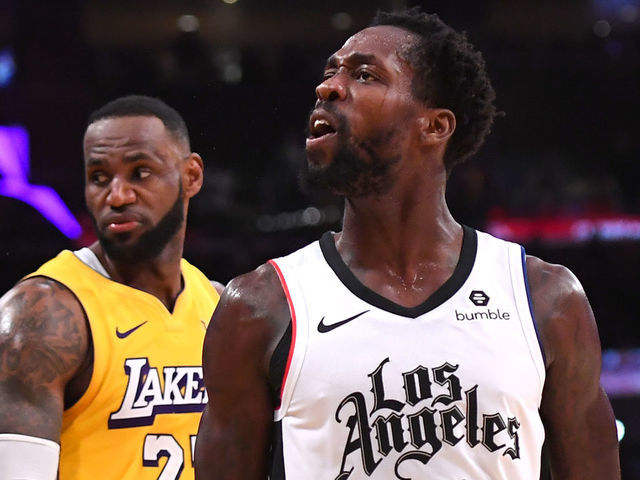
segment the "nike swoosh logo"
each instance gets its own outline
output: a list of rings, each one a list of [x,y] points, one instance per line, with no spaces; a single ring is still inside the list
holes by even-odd
[[[367,310],[362,312],[348,318],[335,323],[328,325],[324,323],[325,316],[323,317],[317,327],[318,332],[322,333],[326,333],[351,321],[359,317],[364,314],[370,312]]]
[[[148,322],[146,320],[138,325],[124,332],[120,332],[117,327],[116,329],[116,333],[117,337],[121,339],[125,338],[131,334],[136,330],[141,327]]]

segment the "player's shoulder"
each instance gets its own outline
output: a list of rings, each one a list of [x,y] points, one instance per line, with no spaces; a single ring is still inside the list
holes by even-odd
[[[279,304],[286,300],[282,290],[278,275],[273,265],[269,263],[266,263],[253,270],[233,278],[226,286],[222,294],[221,303],[228,304],[249,309],[256,316],[261,316],[260,313],[264,311],[269,311]]]
[[[72,291],[60,282],[44,276],[33,276],[22,280],[0,298],[0,316],[5,327],[5,334],[0,337],[0,342],[17,352],[28,352],[29,358],[42,358],[55,363],[56,374],[68,378],[83,361],[89,348],[89,334],[84,310]]]
[[[533,256],[526,256],[526,262],[527,274],[534,317],[539,329],[547,359],[547,363],[551,362],[565,350],[570,349],[578,332],[596,332],[597,328],[593,314],[584,289],[576,275],[568,268],[562,265],[550,263]]]
[[[36,309],[42,313],[48,313],[42,308],[54,306],[57,308],[63,307],[67,309],[81,313],[82,308],[77,298],[70,288],[59,281],[44,275],[34,275],[21,280],[0,298],[0,308],[4,311],[14,306],[24,310]]]
[[[276,272],[271,264],[266,263],[251,271],[234,278],[225,287],[208,328],[205,343],[205,351],[215,347],[216,342],[223,342],[227,344],[235,344],[237,349],[251,346],[247,351],[256,352],[262,363],[262,358],[269,358],[277,341],[281,338],[290,321],[290,314],[287,300],[280,283]]]
[[[537,296],[543,295],[555,301],[571,300],[571,298],[584,296],[584,290],[580,282],[574,273],[564,265],[551,263],[545,261],[535,256],[526,255],[526,263],[527,275],[529,282],[531,294]]]

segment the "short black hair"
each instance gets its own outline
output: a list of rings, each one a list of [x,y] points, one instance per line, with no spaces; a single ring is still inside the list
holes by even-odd
[[[494,104],[495,92],[488,77],[483,56],[467,39],[465,32],[458,32],[444,22],[435,14],[427,14],[418,7],[404,10],[391,12],[378,11],[370,26],[394,26],[408,31],[416,36],[416,42],[399,52],[403,59],[410,64],[414,71],[412,89],[416,98],[431,106],[450,109],[456,116],[456,129],[449,142],[444,157],[444,163],[448,173],[457,164],[464,161],[478,151],[491,129],[496,113]]]
[[[151,116],[156,117],[162,121],[165,127],[177,140],[186,142],[187,147],[190,149],[190,142],[188,130],[185,121],[179,113],[161,99],[144,95],[128,95],[114,99],[96,110],[90,114],[87,123],[87,127],[96,121],[107,118],[134,116]]]

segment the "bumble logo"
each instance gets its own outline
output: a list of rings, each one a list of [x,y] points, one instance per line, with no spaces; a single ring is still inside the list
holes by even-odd
[[[510,312],[505,312],[499,309],[493,310],[490,307],[485,309],[476,309],[472,311],[461,311],[455,310],[456,320],[461,322],[463,321],[486,320],[510,320],[511,316]],[[485,307],[488,305],[490,298],[483,290],[472,290],[469,296],[469,300],[476,306],[481,307]]]
[[[485,306],[488,304],[490,297],[480,290],[473,290],[470,294],[469,299],[477,306]]]

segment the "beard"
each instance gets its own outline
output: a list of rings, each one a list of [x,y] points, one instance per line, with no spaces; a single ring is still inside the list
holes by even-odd
[[[95,230],[100,244],[108,257],[115,261],[136,264],[144,263],[158,256],[183,225],[184,221],[184,214],[182,198],[182,187],[181,182],[177,198],[169,210],[156,225],[141,235],[132,245],[125,242],[132,236],[128,233],[117,235],[113,238],[107,237],[98,227],[95,217],[91,215]]]
[[[338,144],[335,154],[328,165],[320,166],[321,162],[315,161],[313,157],[318,152],[308,153],[307,159],[299,175],[299,182],[302,189],[307,193],[317,189],[328,191],[334,194],[351,198],[382,195],[391,188],[392,180],[390,173],[391,168],[400,161],[400,156],[384,156],[379,153],[381,147],[386,146],[392,141],[398,130],[393,128],[376,138],[360,141],[356,141],[351,135],[350,129],[345,117],[337,112],[332,104],[323,104],[323,108],[331,113],[337,122],[336,131]]]

